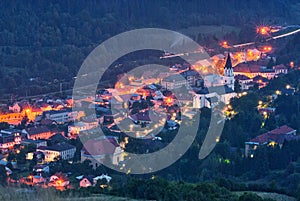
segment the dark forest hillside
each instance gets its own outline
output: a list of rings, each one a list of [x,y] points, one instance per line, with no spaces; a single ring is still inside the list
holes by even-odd
[[[158,27],[178,30],[201,25],[229,25],[241,28],[241,35],[237,36],[239,40],[246,40],[249,35],[248,30],[253,29],[253,25],[261,23],[274,23],[279,24],[300,22],[300,10],[297,0],[275,0],[271,1],[255,0],[244,1],[228,0],[214,0],[210,1],[204,0],[170,0],[162,1],[130,0],[76,1],[34,1],[0,1],[0,95],[8,92],[36,94],[57,89],[56,83],[64,81],[67,88],[71,86],[69,82],[76,74],[83,60],[94,47],[106,39],[124,31],[136,28],[151,27]],[[27,85],[30,89],[25,89],[23,85]]]

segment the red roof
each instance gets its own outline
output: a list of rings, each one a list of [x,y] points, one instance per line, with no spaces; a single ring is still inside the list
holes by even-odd
[[[263,133],[265,134],[262,134],[256,137],[249,141],[254,142],[256,142],[261,144],[265,144],[263,143],[268,142],[269,138],[269,137],[268,133]]]
[[[285,125],[280,127],[263,134],[260,135],[256,137],[249,141],[252,142],[256,142],[260,144],[268,143],[270,141],[274,141],[278,143],[283,143],[286,138],[286,135],[290,134],[292,132],[296,131],[296,130]]]
[[[252,73],[260,72],[261,71],[261,67],[260,66],[256,64],[252,64],[249,62],[247,63],[241,63],[234,67],[234,72]]]
[[[91,155],[97,155],[112,154],[114,153],[116,148],[119,147],[119,146],[115,138],[113,137],[109,137],[111,138],[99,139],[91,139],[87,141],[84,143],[82,151],[84,151],[84,154]]]
[[[282,126],[273,130],[268,133],[271,134],[277,134],[275,135],[289,134],[289,133],[294,131],[296,130],[292,128],[287,126],[288,125],[283,125],[285,126]]]

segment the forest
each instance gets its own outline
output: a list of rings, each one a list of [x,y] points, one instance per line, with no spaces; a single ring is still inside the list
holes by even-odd
[[[201,0],[197,1],[179,0],[156,1],[136,0],[91,1],[83,2],[78,0],[70,1],[62,1],[38,2],[31,0],[27,1],[0,1],[0,94],[3,99],[11,95],[26,96],[58,91],[61,82],[63,89],[70,89],[78,70],[84,59],[95,47],[105,40],[115,35],[132,29],[153,27],[169,29],[185,33],[204,46],[215,47],[219,40],[229,39],[233,42],[242,42],[252,40],[255,35],[255,26],[259,24],[290,24],[297,23],[300,19],[299,3],[295,0],[280,0],[268,1],[252,0],[247,2],[218,0],[209,1]],[[190,33],[189,28],[200,27],[204,25],[220,27],[225,26],[231,27],[220,35],[198,33],[194,31]],[[283,60],[289,59],[294,49],[300,49],[297,44],[299,37],[289,43],[289,52],[282,52]]]

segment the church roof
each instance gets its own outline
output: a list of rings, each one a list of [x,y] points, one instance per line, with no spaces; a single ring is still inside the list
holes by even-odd
[[[228,69],[232,68],[232,64],[230,56],[230,53],[228,53],[228,54],[225,66],[224,65],[225,70],[227,68]]]

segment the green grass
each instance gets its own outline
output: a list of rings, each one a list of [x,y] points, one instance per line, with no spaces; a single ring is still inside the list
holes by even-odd
[[[3,201],[108,201],[106,200],[113,201],[138,201],[133,199],[106,195],[101,194],[84,197],[72,197],[74,196],[66,197],[61,197],[57,196],[57,191],[54,189],[43,189],[39,188],[34,191],[33,191],[29,189],[21,188],[1,187],[0,190],[0,200]]]
[[[239,196],[240,196],[244,193],[247,192],[254,193],[261,197],[265,199],[265,198],[269,198],[273,199],[277,201],[296,201],[296,198],[291,197],[286,195],[275,193],[264,192],[248,191],[240,191],[238,192],[233,192],[236,194]]]

